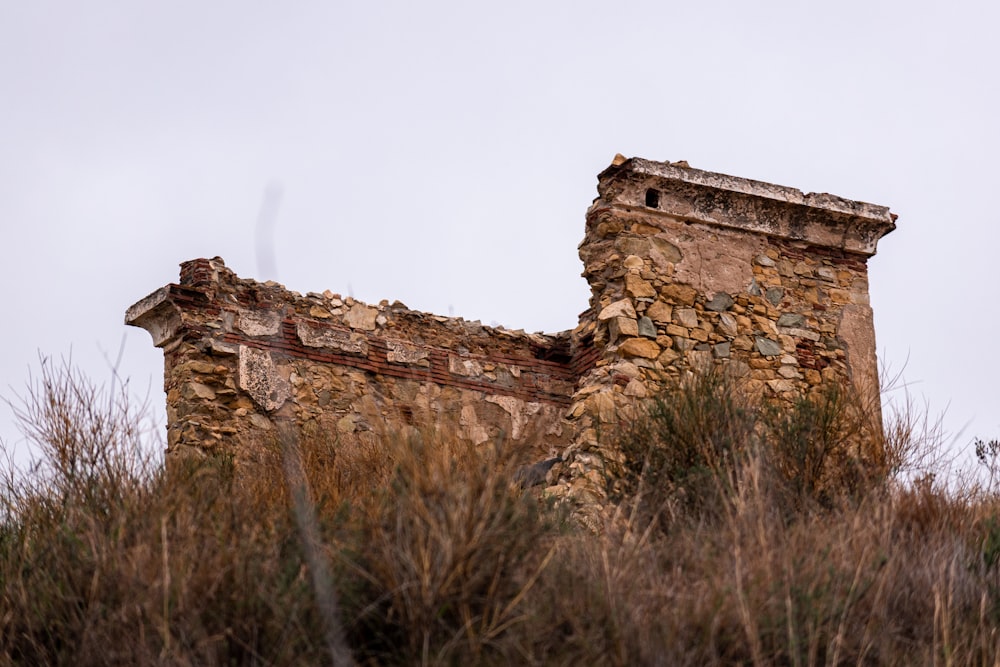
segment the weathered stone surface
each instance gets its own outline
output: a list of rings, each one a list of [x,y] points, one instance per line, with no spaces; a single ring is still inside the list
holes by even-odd
[[[656,291],[652,286],[649,281],[642,279],[639,275],[630,273],[625,276],[625,281],[626,293],[634,297],[656,297]]]
[[[765,267],[774,267],[776,262],[765,254],[761,254],[756,257],[754,261],[757,265]]]
[[[262,408],[267,411],[277,410],[291,397],[290,388],[286,380],[280,376],[269,352],[245,346],[239,346],[239,386]]]
[[[703,349],[695,349],[685,353],[689,366],[697,372],[705,372],[712,367],[712,355],[711,351]]]
[[[796,388],[795,384],[792,380],[784,379],[774,379],[766,382],[767,385],[776,393],[783,393],[794,392]]]
[[[717,292],[710,301],[705,304],[705,308],[710,311],[719,312],[726,311],[734,305],[734,301],[728,293]]]
[[[755,315],[753,317],[753,321],[757,328],[766,333],[777,334],[778,332],[775,322],[766,316],[762,315]]]
[[[668,348],[663,350],[658,357],[656,361],[665,366],[670,366],[681,356],[673,350]]]
[[[674,311],[674,320],[681,326],[692,328],[698,326],[698,317],[697,312],[692,308],[679,308]]]
[[[776,323],[778,327],[802,327],[805,323],[805,319],[803,315],[796,313],[783,313],[778,319]]]
[[[511,428],[510,437],[516,441],[522,439],[530,419],[540,411],[541,407],[539,403],[527,403],[517,398],[509,396],[488,396],[485,401],[497,404],[507,412],[510,417]]]
[[[192,361],[180,365],[180,368],[192,371],[199,374],[225,374],[229,371],[226,366],[210,362],[196,361]]]
[[[337,431],[342,434],[347,434],[354,433],[357,427],[357,423],[358,419],[356,415],[346,415],[337,421]]]
[[[765,297],[772,305],[776,306],[781,303],[784,295],[784,289],[780,287],[768,287],[765,293]]]
[[[390,363],[424,365],[430,365],[427,361],[429,354],[429,350],[417,346],[400,341],[390,340],[386,339],[387,353],[387,359]]]
[[[640,369],[636,364],[629,361],[622,360],[609,367],[615,372],[630,378],[642,378],[642,373]]]
[[[678,247],[661,236],[657,235],[650,239],[653,251],[652,256],[654,263],[662,267],[666,264],[676,264],[683,260],[682,254]]]
[[[625,317],[635,319],[636,313],[630,300],[623,299],[612,303],[602,309],[598,316],[599,321],[605,321],[617,317]]]
[[[644,383],[639,380],[640,379],[633,378],[626,386],[622,393],[625,395],[634,398],[644,398],[648,396],[648,392]]]
[[[638,357],[652,359],[657,358],[661,352],[661,348],[653,341],[641,338],[632,338],[623,342],[619,348],[619,353],[626,357]]]
[[[264,310],[241,310],[238,313],[238,327],[247,335],[256,337],[261,336],[271,336],[278,333],[280,326],[281,318],[280,313]]]
[[[658,334],[657,329],[651,318],[647,316],[642,316],[638,322],[638,335],[652,339],[656,339]]]
[[[615,239],[614,246],[619,253],[624,256],[635,256],[644,257],[649,255],[651,247],[649,238],[621,234]]]
[[[835,282],[837,279],[837,271],[833,267],[821,266],[816,269],[815,274],[818,278],[831,282]]]
[[[195,382],[191,382],[186,385],[183,393],[184,397],[189,399],[196,398],[208,400],[214,400],[216,397],[216,392],[210,387],[201,383]]]
[[[722,335],[731,337],[737,335],[737,322],[735,317],[728,313],[721,313],[718,320],[717,329]]]
[[[368,354],[368,346],[366,340],[350,332],[321,325],[316,325],[307,321],[301,321],[296,324],[296,329],[298,337],[304,345],[317,348],[326,348],[363,356]]]
[[[669,301],[680,306],[693,306],[698,293],[694,288],[687,285],[681,285],[672,283],[663,287],[662,295]]]
[[[590,409],[591,413],[595,415],[600,422],[607,424],[613,423],[617,412],[612,391],[605,390],[596,393],[587,398],[586,403]]]
[[[662,324],[666,324],[672,322],[672,314],[673,310],[671,306],[661,301],[655,301],[645,310],[645,315],[654,322]]]
[[[609,328],[613,341],[620,337],[633,337],[639,335],[639,327],[636,319],[625,317],[616,317],[609,320]]]
[[[677,349],[680,352],[685,353],[693,349],[695,345],[695,341],[687,337],[686,333],[683,335],[673,336],[673,347]]]
[[[677,337],[677,336],[686,338],[689,334],[689,330],[683,326],[672,324],[666,325],[666,333],[671,336]]]
[[[638,269],[644,267],[644,262],[641,256],[634,255],[628,255],[623,262],[624,266],[629,269]]]
[[[810,330],[797,328],[787,328],[782,330],[782,332],[790,336],[815,341],[820,341],[820,335],[816,332]]]
[[[482,365],[478,360],[463,358],[454,355],[450,355],[448,360],[449,364],[449,371],[453,374],[468,377],[477,377],[482,375],[484,370]]]
[[[351,328],[367,331],[374,331],[376,327],[376,319],[378,315],[378,310],[356,301],[344,316],[344,323]]]
[[[780,354],[782,350],[781,346],[776,342],[770,339],[762,337],[755,337],[755,347],[759,353],[765,356],[775,356]]]
[[[789,365],[783,365],[778,369],[778,373],[782,378],[791,379],[797,379],[803,377],[799,371],[796,367]]]
[[[127,309],[125,316],[125,324],[143,328],[150,333],[154,346],[164,348],[175,343],[175,337],[183,323],[181,316],[181,310],[173,301],[171,297],[170,286],[157,290],[135,303]]]

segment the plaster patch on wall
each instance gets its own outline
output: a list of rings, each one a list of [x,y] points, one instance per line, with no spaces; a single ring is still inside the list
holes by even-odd
[[[281,320],[280,314],[274,311],[260,310],[261,311],[240,309],[239,313],[238,328],[247,334],[254,337],[275,335],[279,332]]]
[[[868,305],[852,304],[844,307],[842,312],[839,333],[847,353],[847,366],[855,384],[864,395],[876,396],[878,391],[877,362],[872,310]]]
[[[427,361],[429,354],[427,350],[422,348],[399,341],[391,340],[386,340],[387,352],[387,361],[392,363],[428,366],[429,362]]]
[[[539,403],[533,402],[526,402],[516,398],[508,396],[487,396],[486,401],[497,405],[504,409],[511,417],[511,439],[518,440],[522,437],[530,417],[538,413],[541,407]]]
[[[480,422],[473,405],[466,405],[462,407],[460,415],[460,424],[467,434],[471,442],[477,445],[485,443],[489,438],[489,434],[486,428]]]
[[[454,374],[469,377],[476,377],[482,375],[483,371],[483,367],[478,361],[470,359],[465,359],[455,356],[449,356],[449,371]]]
[[[746,277],[752,275],[752,258],[763,250],[763,240],[746,234],[720,230],[710,234],[707,230],[703,233],[686,239],[689,243],[684,246],[684,259],[676,264],[674,278],[678,282],[690,285],[699,292],[706,293],[723,292],[733,294],[741,292],[745,287]]]
[[[377,310],[357,301],[344,316],[344,323],[353,328],[368,331],[373,331],[376,327],[376,321],[378,314]]]
[[[239,386],[261,407],[267,411],[278,410],[291,395],[290,386],[286,380],[279,375],[269,352],[245,346],[240,346],[239,353]]]
[[[363,356],[368,355],[368,345],[366,340],[359,335],[321,325],[311,323],[307,321],[299,321],[296,325],[297,335],[304,345],[317,348],[328,348]]]

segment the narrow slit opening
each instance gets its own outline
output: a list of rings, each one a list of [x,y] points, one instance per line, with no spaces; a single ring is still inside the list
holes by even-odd
[[[645,197],[645,206],[651,208],[658,208],[659,204],[659,196],[660,194],[658,190],[650,188],[646,190]]]

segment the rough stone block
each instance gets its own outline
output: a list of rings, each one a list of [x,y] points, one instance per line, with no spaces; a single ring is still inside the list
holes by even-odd
[[[344,316],[344,323],[353,329],[357,329],[367,331],[374,331],[376,328],[376,319],[378,315],[377,309],[370,307],[359,302],[355,303]]]
[[[617,317],[625,317],[635,319],[637,315],[630,299],[621,299],[610,304],[601,310],[598,316],[599,321],[605,321]]]
[[[697,296],[697,291],[692,287],[685,285],[672,283],[663,287],[662,294],[667,301],[679,306],[692,306]]]
[[[691,328],[699,326],[697,311],[692,308],[679,308],[674,311],[674,321],[678,324],[685,327]]]
[[[662,324],[666,324],[672,322],[672,312],[673,310],[671,306],[661,301],[655,301],[647,308],[645,314],[653,321]]]
[[[619,353],[626,357],[638,357],[652,359],[656,359],[661,353],[661,348],[653,341],[642,338],[632,338],[623,342],[619,348]]]
[[[759,353],[765,356],[776,356],[780,354],[782,350],[781,346],[777,342],[767,338],[761,337],[755,337],[755,347]]]
[[[625,276],[625,281],[626,293],[633,297],[656,297],[656,291],[649,281],[642,279],[639,275],[630,273]]]
[[[719,312],[726,311],[734,305],[734,299],[727,293],[719,292],[714,295],[712,299],[705,304],[705,308],[710,311]]]
[[[609,321],[609,329],[613,340],[622,337],[633,337],[639,335],[639,327],[636,319],[625,317],[615,317]]]

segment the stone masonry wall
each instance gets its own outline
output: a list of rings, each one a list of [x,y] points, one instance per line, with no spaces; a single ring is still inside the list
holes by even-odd
[[[380,436],[406,437],[412,432],[443,424],[464,439],[479,444],[500,438],[522,449],[523,459],[543,458],[565,447],[572,438],[563,416],[574,389],[574,379],[596,355],[572,348],[569,334],[549,336],[492,328],[473,322],[415,312],[398,303],[373,306],[328,292],[299,295],[277,284],[239,279],[219,258],[195,260],[182,264],[180,282],[158,290],[129,309],[126,321],[149,330],[165,354],[169,459],[225,452],[242,461],[253,461],[281,418],[295,421],[308,442],[323,442],[333,446],[360,441],[376,442]]]
[[[626,409],[657,391],[671,378],[715,363],[743,377],[750,390],[789,399],[832,382],[849,385],[861,398],[878,394],[877,368],[866,264],[880,237],[893,229],[895,216],[884,207],[693,169],[686,164],[619,158],[599,176],[598,197],[589,210],[580,255],[593,295],[575,330],[553,335],[528,334],[412,311],[398,303],[372,306],[328,292],[300,295],[275,284],[239,279],[217,258],[183,263],[180,284],[168,285],[133,305],[125,321],[147,329],[165,353],[169,457],[225,452],[250,461],[279,418],[293,420],[304,433],[335,445],[442,424],[477,445],[503,437],[527,462],[559,454],[564,461],[549,473],[550,492],[582,502],[602,501],[602,425],[612,425]]]
[[[590,328],[602,358],[582,377],[569,414],[578,436],[564,456],[563,481],[554,493],[573,496],[582,503],[602,500],[604,483],[603,457],[609,453],[599,437],[601,427],[615,424],[638,401],[653,394],[680,374],[718,364],[744,380],[749,391],[789,400],[831,382],[851,387],[860,400],[877,400],[878,384],[872,312],[868,300],[867,261],[878,239],[894,227],[894,216],[885,208],[824,195],[803,195],[797,190],[695,170],[684,164],[657,163],[634,159],[615,164],[600,175],[599,195],[587,213],[586,234],[579,251],[592,292],[589,310],[582,315],[581,328]]]

